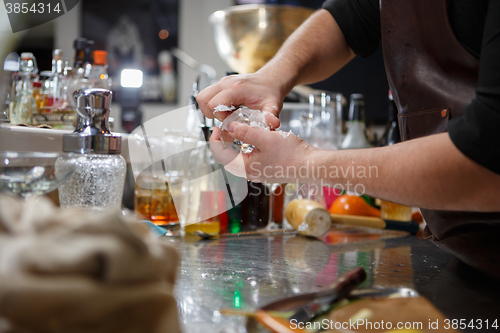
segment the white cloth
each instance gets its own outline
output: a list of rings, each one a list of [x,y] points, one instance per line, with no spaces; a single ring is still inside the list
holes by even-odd
[[[65,210],[54,207],[50,201],[42,197],[30,200],[22,205],[11,198],[0,197],[0,331],[15,332],[93,332],[132,332],[151,333],[180,332],[176,304],[173,293],[178,257],[175,249],[165,241],[153,236],[145,226],[136,221],[118,214],[89,214],[82,210],[69,209]]]

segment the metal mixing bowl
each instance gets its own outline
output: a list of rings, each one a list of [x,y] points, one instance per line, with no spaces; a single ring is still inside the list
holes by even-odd
[[[209,18],[214,27],[214,37],[219,54],[231,69],[241,74],[255,72],[274,56],[278,50],[295,29],[307,19],[315,11],[308,8],[280,5],[241,5],[214,12]]]

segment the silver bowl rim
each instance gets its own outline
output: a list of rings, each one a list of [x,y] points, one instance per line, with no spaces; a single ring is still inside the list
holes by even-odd
[[[209,22],[214,24],[224,20],[226,16],[235,12],[251,11],[262,8],[280,8],[295,9],[299,9],[307,11],[310,11],[311,14],[315,12],[315,10],[311,8],[307,7],[299,6],[288,5],[272,4],[247,4],[245,5],[237,5],[226,8],[227,9],[218,10],[213,13],[209,16]]]

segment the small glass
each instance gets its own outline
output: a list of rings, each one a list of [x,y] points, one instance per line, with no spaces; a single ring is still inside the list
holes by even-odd
[[[208,144],[204,141],[200,139],[196,148],[191,151],[188,161],[188,171],[186,178],[181,187],[182,195],[182,199],[180,203],[181,209],[181,230],[187,234],[191,234],[198,230],[213,235],[219,234],[220,230],[220,223],[218,219],[219,211],[224,212],[226,207],[219,207],[220,197],[225,195],[225,192],[220,191],[221,187],[219,183],[222,180],[220,176],[220,167],[213,157]]]
[[[308,143],[317,148],[329,150],[336,150],[340,147],[342,132],[342,108],[344,99],[341,93],[320,92],[309,95],[309,112],[303,113],[301,117],[301,126],[300,137]]]
[[[154,162],[152,164],[149,154],[144,160],[142,168],[136,161],[136,170],[142,170],[135,175],[136,180],[134,194],[134,211],[141,218],[149,220],[158,225],[165,227],[170,231],[169,235],[177,234],[180,228],[180,216],[182,192],[181,188],[175,184],[182,184],[187,174],[188,165],[187,163],[190,151],[195,143],[195,139],[186,135],[181,131],[166,131],[164,135],[156,135],[137,138],[141,141],[146,139]]]

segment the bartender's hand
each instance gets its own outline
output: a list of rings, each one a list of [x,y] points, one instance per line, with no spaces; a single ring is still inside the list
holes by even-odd
[[[284,96],[277,83],[272,78],[265,74],[257,73],[252,74],[227,76],[223,78],[217,83],[203,90],[196,96],[200,109],[207,118],[216,118],[222,121],[226,118],[229,112],[225,111],[214,113],[214,110],[218,105],[235,106],[243,105],[251,109],[270,112],[266,116],[266,120],[272,129],[278,128],[280,124],[278,117],[283,105]]]
[[[224,168],[237,176],[244,177],[254,182],[269,183],[281,183],[301,181],[307,181],[307,172],[303,173],[304,179],[300,179],[300,171],[301,166],[306,165],[313,152],[319,150],[311,146],[295,135],[291,134],[286,138],[279,131],[269,131],[261,128],[251,127],[245,124],[234,122],[228,125],[228,132],[233,138],[255,146],[254,150],[250,153],[239,153],[231,149],[225,149],[220,140],[220,129],[215,127],[210,139],[211,149],[217,161],[226,167]]]
[[[330,13],[325,8],[316,12],[291,35],[273,58],[257,72],[252,74],[228,76],[222,79],[216,84],[205,89],[197,95],[197,101],[204,115],[209,118],[216,118],[222,121],[226,118],[227,112],[212,113],[217,105],[235,106],[242,105],[252,109],[256,109],[269,112],[266,118],[272,129],[279,127],[278,115],[281,110],[284,98],[295,85],[312,83],[326,79],[336,72],[352,59],[355,55],[348,45],[340,28]]]

